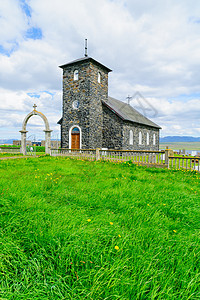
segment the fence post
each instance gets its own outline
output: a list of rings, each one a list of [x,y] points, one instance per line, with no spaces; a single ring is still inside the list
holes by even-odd
[[[100,148],[96,148],[96,161],[100,160]]]
[[[168,146],[165,150],[165,163],[168,167],[169,170],[169,156],[173,156],[173,150],[169,149],[168,150]]]
[[[165,150],[165,163],[168,167],[169,169],[169,150],[167,147]]]

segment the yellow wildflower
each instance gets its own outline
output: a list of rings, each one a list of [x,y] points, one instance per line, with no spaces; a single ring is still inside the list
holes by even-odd
[[[117,246],[115,246],[115,250],[119,250],[119,247]]]
[[[92,220],[90,219],[86,220],[89,222]]]
[[[113,225],[113,222],[110,222],[110,225]]]

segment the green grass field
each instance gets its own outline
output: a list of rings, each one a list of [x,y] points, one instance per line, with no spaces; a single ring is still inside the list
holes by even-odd
[[[168,145],[169,149],[176,150],[184,150],[182,149],[189,150],[196,150],[200,152],[200,142],[173,142],[169,143],[160,143],[160,148],[159,146],[160,150],[165,150]]]
[[[200,175],[195,172],[175,171],[141,167],[128,163],[91,162],[44,156],[37,158],[28,158],[0,161],[0,273],[0,299],[36,299],[40,300],[53,299],[104,299],[108,300],[123,299],[161,299],[200,299],[200,179]]]
[[[14,153],[0,152],[0,158],[7,157],[11,157],[14,156],[12,157],[16,156],[20,156],[23,154],[19,153]]]

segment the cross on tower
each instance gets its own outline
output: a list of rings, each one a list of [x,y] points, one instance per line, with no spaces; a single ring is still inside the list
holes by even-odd
[[[33,106],[34,110],[36,110],[37,105],[35,103]]]

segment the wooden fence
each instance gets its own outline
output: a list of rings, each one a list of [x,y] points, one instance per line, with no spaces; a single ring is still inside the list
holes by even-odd
[[[194,157],[176,156],[169,156],[168,159],[168,168],[171,169],[179,169],[188,170],[192,170],[200,172],[200,157]]]
[[[149,165],[147,166],[153,165],[159,167],[159,166],[164,167],[168,167],[165,163],[165,151],[155,151],[133,150],[112,150],[90,149],[69,149],[62,148],[58,149],[51,149],[50,151],[50,155],[53,156],[65,156],[78,159],[97,160],[109,161],[118,162],[125,162],[130,161],[137,164],[142,165]]]
[[[130,161],[137,164],[144,165],[154,165],[158,166],[160,165],[164,166],[165,164],[165,151],[155,151],[135,150],[99,150],[99,159],[104,160],[115,161],[119,161],[123,162]]]
[[[172,169],[176,169],[195,170],[200,172],[200,158],[197,157],[173,156],[173,151],[169,149],[164,150],[160,151],[132,150],[118,150],[110,149],[112,150],[92,149],[71,149],[62,148],[58,149],[50,149],[50,156],[64,156],[77,159],[92,160],[92,161],[97,160],[109,161],[118,162],[126,162],[130,161],[135,164],[142,165],[158,167]]]
[[[0,147],[0,153],[20,153],[20,148],[14,147]]]
[[[65,156],[77,159],[97,160],[96,155],[96,150],[94,149],[65,149],[67,148],[52,149],[51,147],[50,151],[50,155],[53,156]]]

